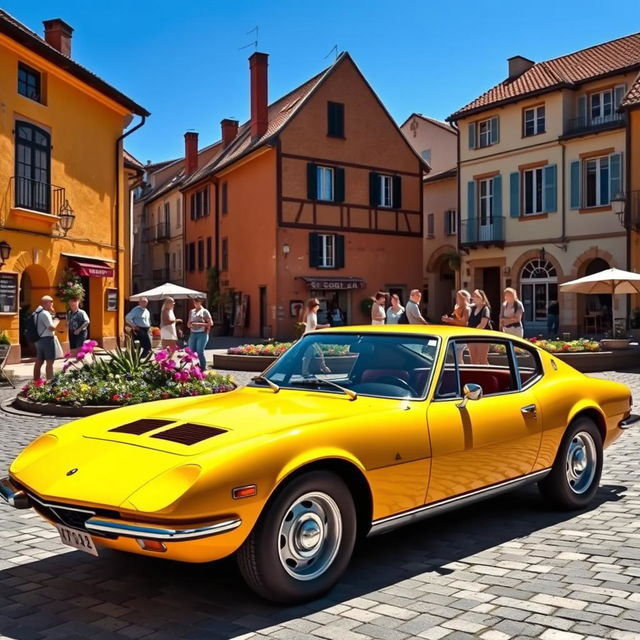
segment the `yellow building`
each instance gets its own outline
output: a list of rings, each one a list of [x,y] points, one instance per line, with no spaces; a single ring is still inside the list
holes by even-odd
[[[131,162],[124,163],[122,146],[123,132],[135,115],[141,116],[140,127],[149,112],[71,59],[72,28],[59,19],[44,21],[45,33],[43,39],[0,9],[0,183],[2,187],[0,203],[0,242],[11,249],[0,271],[0,328],[9,338],[13,346],[11,356],[13,362],[25,355],[26,345],[20,345],[20,323],[28,308],[34,309],[43,294],[54,294],[63,269],[70,268],[81,277],[86,293],[85,307],[91,317],[90,336],[107,346],[113,346],[123,330],[122,312],[129,271],[126,249],[129,235],[130,179],[138,170]],[[59,328],[61,342],[66,342],[66,327],[63,321]],[[56,300],[55,309],[59,313],[66,311],[63,301]]]
[[[525,336],[547,333],[547,309],[554,300],[560,301],[560,333],[595,334],[611,330],[612,303],[617,317],[625,316],[625,296],[590,296],[560,292],[558,284],[611,267],[628,267],[627,233],[615,214],[612,201],[625,192],[627,144],[626,122],[619,105],[640,70],[640,33],[539,63],[517,56],[509,59],[508,78],[449,117],[460,129],[459,162],[460,246],[464,253],[461,270],[463,287],[485,289],[497,315],[503,287],[512,286],[518,290],[525,307]]]

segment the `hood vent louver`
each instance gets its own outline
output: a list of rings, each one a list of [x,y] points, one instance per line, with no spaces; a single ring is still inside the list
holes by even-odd
[[[109,430],[113,432],[125,433],[135,435],[141,435],[148,432],[168,425],[172,423],[172,420],[150,419],[141,419]]]
[[[189,423],[185,423],[150,436],[152,438],[162,439],[186,445],[191,445],[221,434],[226,432],[225,430],[213,427]]]

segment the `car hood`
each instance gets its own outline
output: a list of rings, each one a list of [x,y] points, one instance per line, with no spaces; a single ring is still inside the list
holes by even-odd
[[[276,394],[271,390],[251,387],[213,396],[170,400],[114,410],[70,423],[42,436],[27,447],[11,466],[11,476],[41,497],[55,501],[98,504],[107,507],[119,506],[144,484],[171,469],[198,464],[200,456],[235,447],[249,441],[257,448],[275,432],[371,414],[379,421],[384,411],[398,411],[407,401],[364,397],[351,401],[346,395],[303,390],[282,390]]]

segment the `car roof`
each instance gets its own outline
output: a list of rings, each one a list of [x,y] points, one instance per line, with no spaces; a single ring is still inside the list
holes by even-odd
[[[493,339],[499,338],[506,339],[515,338],[522,341],[520,338],[501,332],[483,329],[478,329],[465,327],[433,324],[424,325],[412,324],[390,324],[388,325],[362,325],[335,327],[317,330],[315,333],[338,333],[342,334],[347,333],[396,334],[400,333],[439,336],[445,338],[453,336],[469,336],[480,337],[487,336]]]

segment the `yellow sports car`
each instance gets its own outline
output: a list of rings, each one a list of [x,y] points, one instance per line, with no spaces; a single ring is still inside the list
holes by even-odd
[[[16,508],[32,508],[58,528],[63,542],[96,555],[101,547],[190,562],[209,562],[236,552],[240,570],[250,586],[265,598],[285,604],[315,598],[330,589],[345,571],[358,537],[374,534],[535,481],[546,499],[557,506],[573,510],[588,505],[599,485],[604,449],[640,418],[630,415],[631,394],[625,385],[584,376],[551,354],[504,333],[448,327],[397,325],[321,330],[305,336],[248,386],[219,396],[193,397],[135,405],[80,419],[40,436],[19,455],[0,484],[2,498]]]

